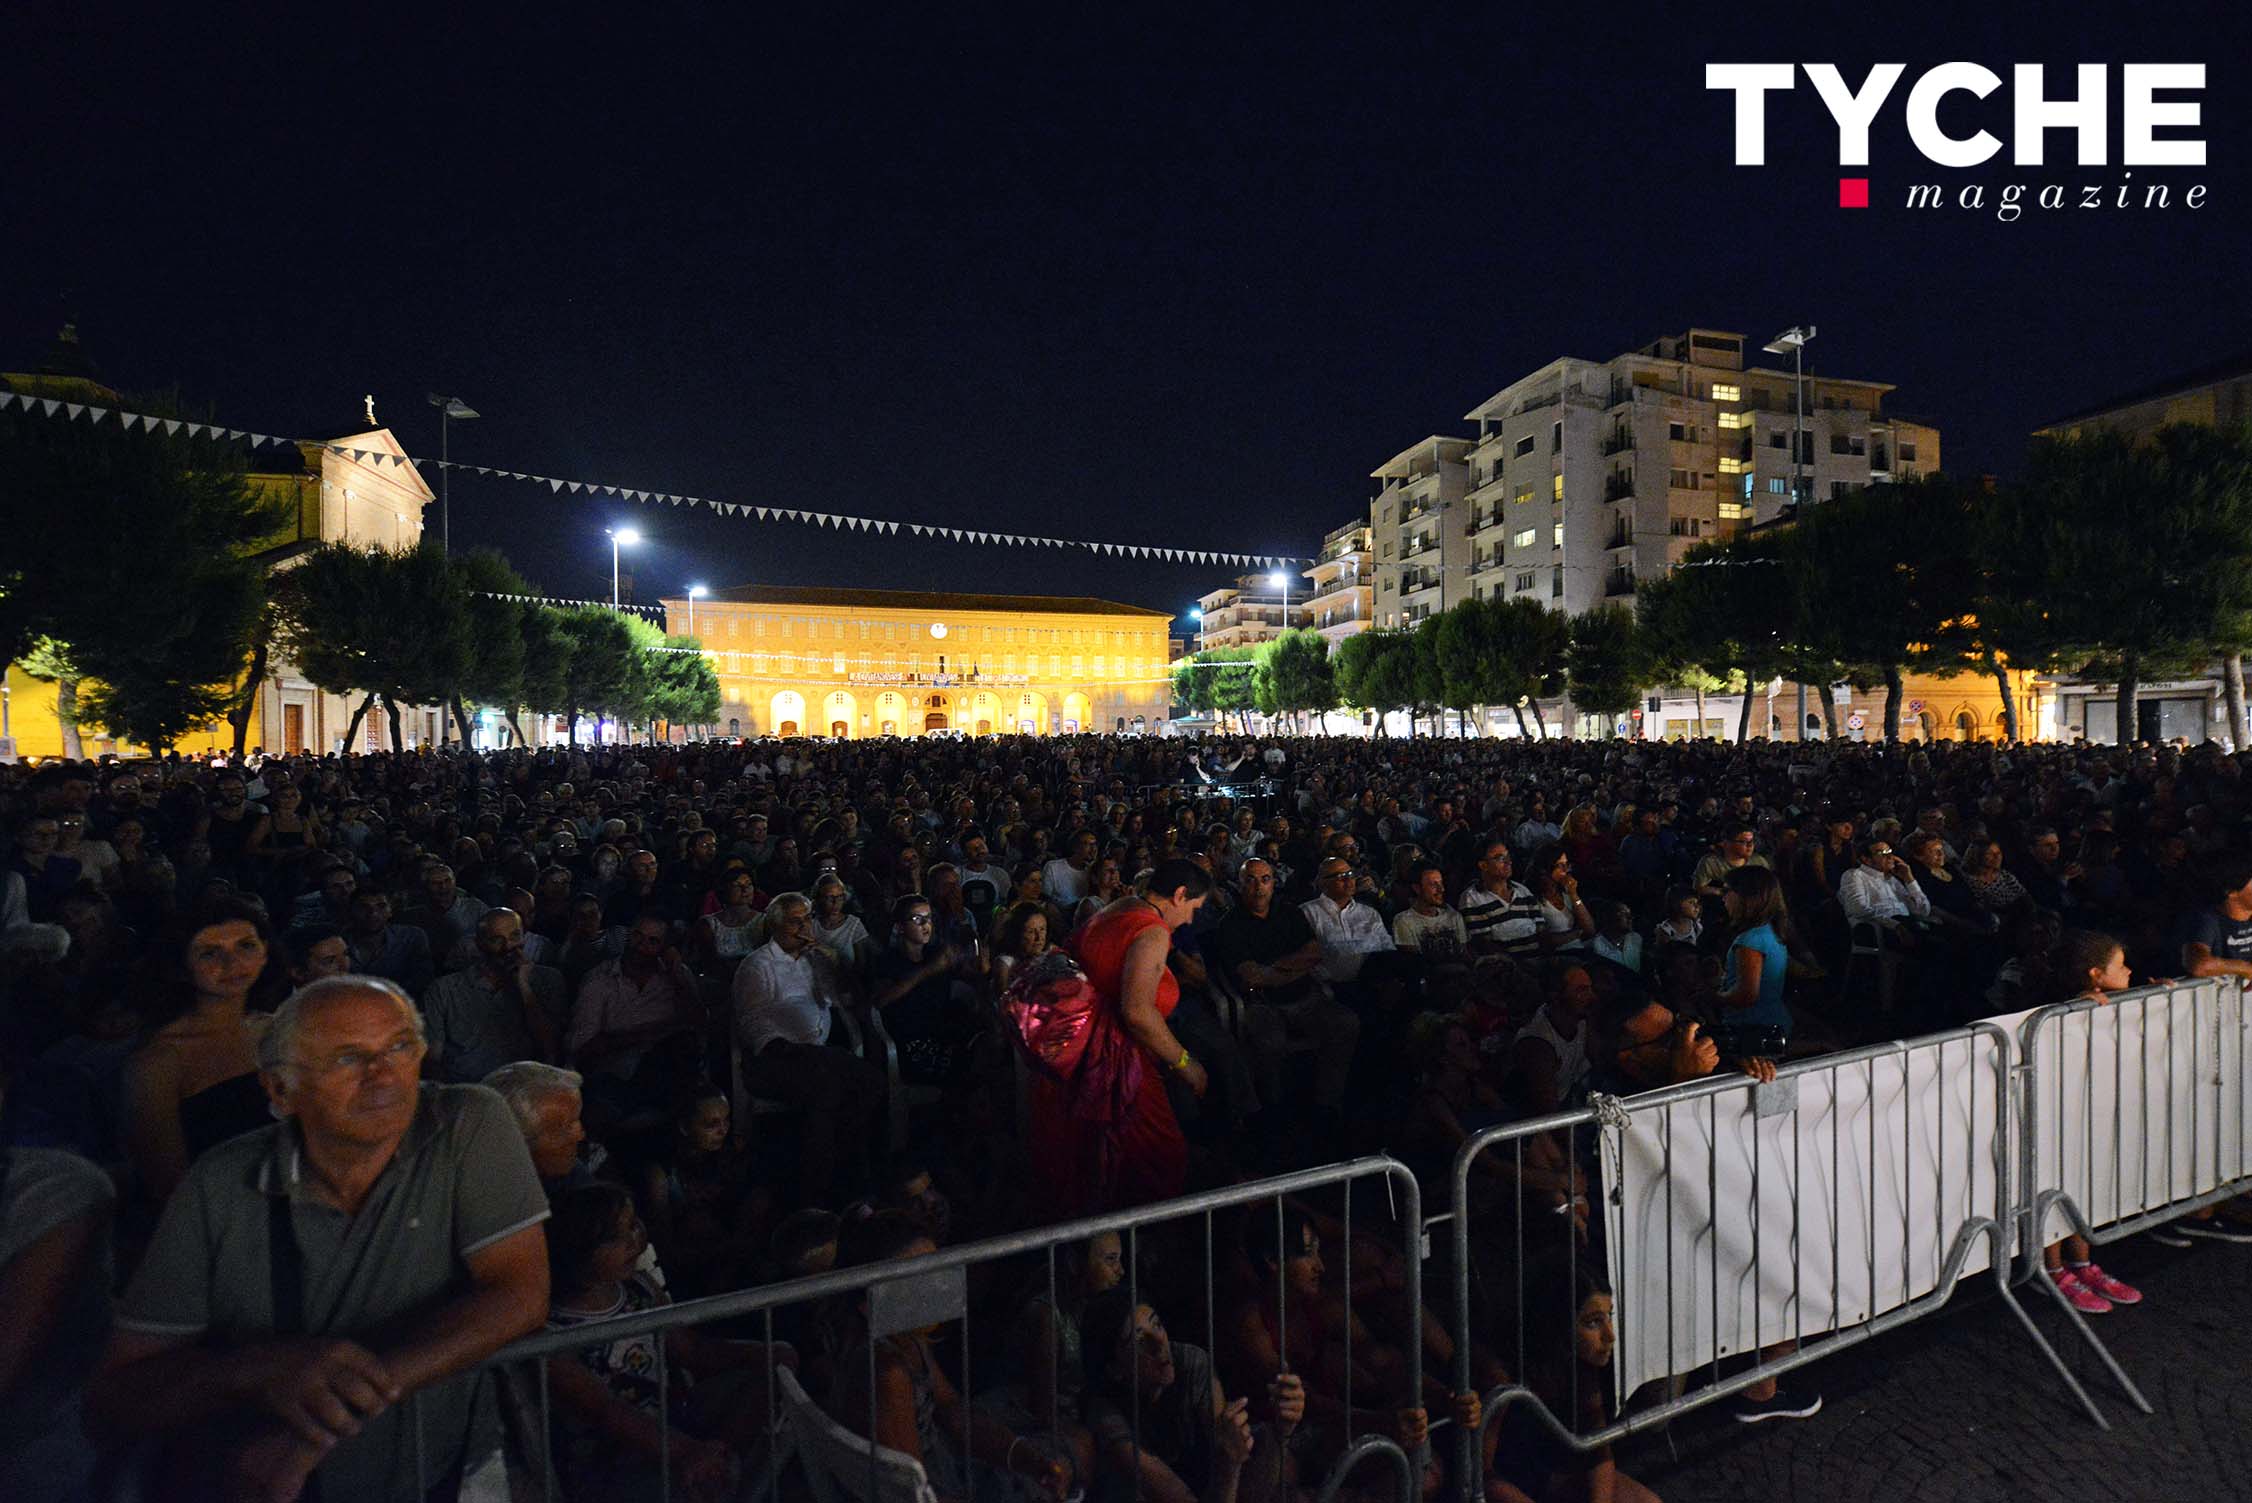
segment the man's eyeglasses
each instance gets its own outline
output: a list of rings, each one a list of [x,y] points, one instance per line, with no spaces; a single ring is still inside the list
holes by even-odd
[[[410,1066],[422,1059],[427,1047],[423,1040],[416,1038],[401,1038],[379,1050],[345,1049],[322,1061],[298,1061],[299,1067],[324,1078],[365,1074],[370,1066],[380,1062],[386,1066]]]

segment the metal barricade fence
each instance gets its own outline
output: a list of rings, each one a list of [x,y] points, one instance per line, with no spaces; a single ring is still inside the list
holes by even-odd
[[[732,1497],[780,1498],[786,1466],[826,1467],[810,1436],[795,1437],[796,1456],[788,1456],[795,1422],[782,1414],[774,1315],[790,1306],[815,1310],[843,1295],[864,1298],[869,1408],[874,1411],[877,1342],[886,1336],[959,1322],[962,1468],[972,1498],[978,1492],[970,1423],[978,1392],[973,1383],[970,1278],[973,1270],[1044,1255],[1050,1309],[1057,1309],[1057,1250],[1107,1232],[1121,1235],[1130,1309],[1145,1303],[1138,1255],[1144,1236],[1159,1235],[1172,1223],[1201,1223],[1204,1333],[1217,1378],[1221,1347],[1216,1268],[1228,1249],[1215,1243],[1214,1216],[1239,1210],[1247,1220],[1272,1214],[1278,1249],[1293,1200],[1317,1216],[1342,1222],[1343,1287],[1351,1297],[1356,1188],[1381,1180],[1389,1193],[1384,1217],[1400,1234],[1405,1322],[1399,1349],[1405,1373],[1396,1407],[1422,1403],[1421,1198],[1415,1176],[1389,1157],[1367,1157],[951,1248],[924,1257],[872,1264],[530,1335],[483,1363],[501,1373],[537,1368],[538,1456],[534,1459],[548,1503],[558,1495],[548,1362],[615,1342],[652,1336],[658,1420],[672,1417],[665,1334],[687,1327],[755,1321],[762,1354],[768,1447],[761,1466]],[[1396,1475],[1401,1503],[1418,1496],[1423,1463],[1389,1435],[1350,1432],[1355,1405],[1351,1321],[1342,1330],[1345,1430],[1317,1497],[1328,1503],[1357,1467],[1381,1457]],[[897,1456],[829,1424],[866,1468],[865,1477],[838,1480],[869,1501],[911,1498]],[[1275,1268],[1275,1335],[1282,1364],[1290,1370],[1287,1256]],[[673,1497],[671,1425],[660,1423],[657,1497]],[[1129,1383],[1136,1472],[1133,1494],[1139,1498],[1142,1422],[1138,1386]],[[1308,1198],[1334,1191],[1342,1206],[1334,1214]],[[1055,1421],[1053,1389],[1044,1407],[1034,1398],[1030,1407]],[[417,1461],[422,1471],[420,1405],[416,1405]],[[987,1484],[986,1497],[1013,1496]],[[815,1497],[829,1496],[816,1479]]]
[[[2236,977],[2174,982],[2046,1007],[2031,1013],[2020,1026],[2025,1132],[2023,1151],[2026,1272],[2034,1270],[2051,1233],[2051,1212],[2063,1215],[2069,1231],[2099,1244],[2116,1241],[2241,1193],[2252,1183],[2252,1155],[2246,1144],[2247,1111],[2252,1108],[2252,1075],[2246,1071],[2252,1022]]]
[[[2009,1034],[1987,1022],[1939,1034],[1824,1056],[1782,1067],[1771,1085],[1740,1075],[1718,1076],[1475,1133],[1453,1159],[1452,1276],[1458,1386],[1473,1382],[1472,1337],[1505,1326],[1517,1342],[1495,1353],[1509,1379],[1486,1396],[1485,1424],[1524,1404],[1556,1441],[1586,1454],[1927,1315],[1947,1303],[1963,1276],[1991,1271],[1997,1293],[2083,1403],[2087,1397],[2014,1297],[2008,1279],[2016,1220]],[[1616,1333],[1608,1374],[1583,1377],[1576,1351],[1585,1259],[1608,1273]],[[1585,1242],[1570,1230],[1579,1185],[1612,1180]],[[1515,1285],[1506,1322],[1475,1291],[1499,1263]],[[1542,1299],[1570,1290],[1561,1310],[1527,1302],[1526,1272],[1546,1266]],[[1582,1382],[1607,1384],[1620,1409],[1595,1412]],[[1461,1467],[1477,1476],[1485,1437],[1464,1437]],[[1497,1209],[1511,1220],[1498,1237],[1486,1234]],[[1614,1174],[1591,1164],[1582,1147],[1599,1151]],[[1536,1366],[1550,1378],[1545,1395],[1531,1382]],[[1748,1205],[1731,1215],[1728,1197],[1748,1194]],[[1633,1397],[1645,1388],[1664,1396],[1637,1406]]]
[[[2147,1414],[2153,1408],[2042,1267],[2045,1247],[2067,1233],[2105,1245],[2252,1190],[2252,1154],[2246,1146],[2247,1113],[2252,1110],[2252,1074],[2247,1071],[2252,1019],[2236,977],[2171,982],[2037,1009],[2020,1023],[2020,1098],[2024,1132],[2020,1168],[2020,1279],[2045,1287],[2133,1402]]]

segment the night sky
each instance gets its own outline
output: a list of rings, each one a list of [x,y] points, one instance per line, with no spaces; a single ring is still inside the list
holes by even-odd
[[[1601,358],[1698,323],[1764,338],[1796,321],[1818,324],[1810,369],[1895,382],[1894,410],[1939,424],[1950,471],[2012,473],[2029,427],[2154,380],[2252,351],[2246,156],[2252,26],[2241,9],[2118,5],[2084,22],[2050,6],[1961,22],[1895,8],[1706,8],[1466,7],[1421,21],[1322,22],[1320,8],[1229,19],[1143,7],[828,20],[757,6],[691,24],[658,7],[612,7],[588,25],[530,8],[429,24],[374,7],[347,25],[300,6],[247,26],[190,6],[158,19],[19,6],[0,51],[0,369],[33,365],[66,315],[110,382],[133,391],[173,386],[231,426],[320,437],[355,430],[363,391],[413,454],[438,452],[430,390],[460,394],[484,415],[453,433],[457,459],[667,491],[1002,530],[1301,555],[1365,507],[1371,467],[1558,355]],[[552,595],[607,595],[606,523],[642,526],[641,598],[697,580],[1087,593],[1178,611],[1230,572],[844,534],[583,499],[456,475],[454,542],[497,545]],[[2070,92],[2070,62],[2204,61],[2206,167],[2137,170],[2134,180],[2208,184],[2204,210],[1993,213],[2001,184],[2118,182],[2116,81],[2110,168],[2076,167],[2069,135],[2051,134],[2048,167],[1929,168],[1908,145],[1901,106],[1922,68],[1950,59],[2051,63],[2050,92]],[[1770,102],[1766,168],[1734,168],[1729,96],[1703,88],[1707,61],[1835,61],[1854,82],[1879,59],[1910,64],[1873,134],[1874,208],[1836,208],[1836,131],[1808,83]],[[1986,184],[1985,213],[1902,209],[1908,180]],[[1980,104],[1958,96],[1944,120],[2009,136],[2009,87]]]

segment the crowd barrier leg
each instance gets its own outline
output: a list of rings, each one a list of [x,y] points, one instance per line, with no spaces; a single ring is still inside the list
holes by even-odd
[[[2030,1230],[2044,1225],[2049,1206],[2061,1206],[2080,1235],[2085,1235],[2085,1222],[2069,1197],[2059,1192],[2046,1192],[2034,1198],[2036,1208],[2025,1221],[2029,1234],[2021,1239],[2030,1245],[2030,1252],[2017,1266],[2028,1264],[2035,1270],[2028,1280],[2021,1275],[2020,1281],[2036,1283],[2046,1289],[2081,1337],[2131,1402],[2145,1415],[2156,1411],[2062,1290],[2041,1271],[2041,1246]],[[2009,1270],[2014,1265],[1997,1256],[1997,1292],[2074,1397],[2101,1429],[2110,1430],[2108,1418],[2013,1294]]]

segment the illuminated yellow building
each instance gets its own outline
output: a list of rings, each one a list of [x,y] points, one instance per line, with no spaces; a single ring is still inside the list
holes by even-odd
[[[976,735],[1158,730],[1167,718],[1168,613],[1096,599],[746,585],[695,599],[693,629],[712,658],[723,690],[719,722],[730,734],[862,737],[953,732]],[[689,635],[691,602],[685,596],[664,600],[669,631]]]

